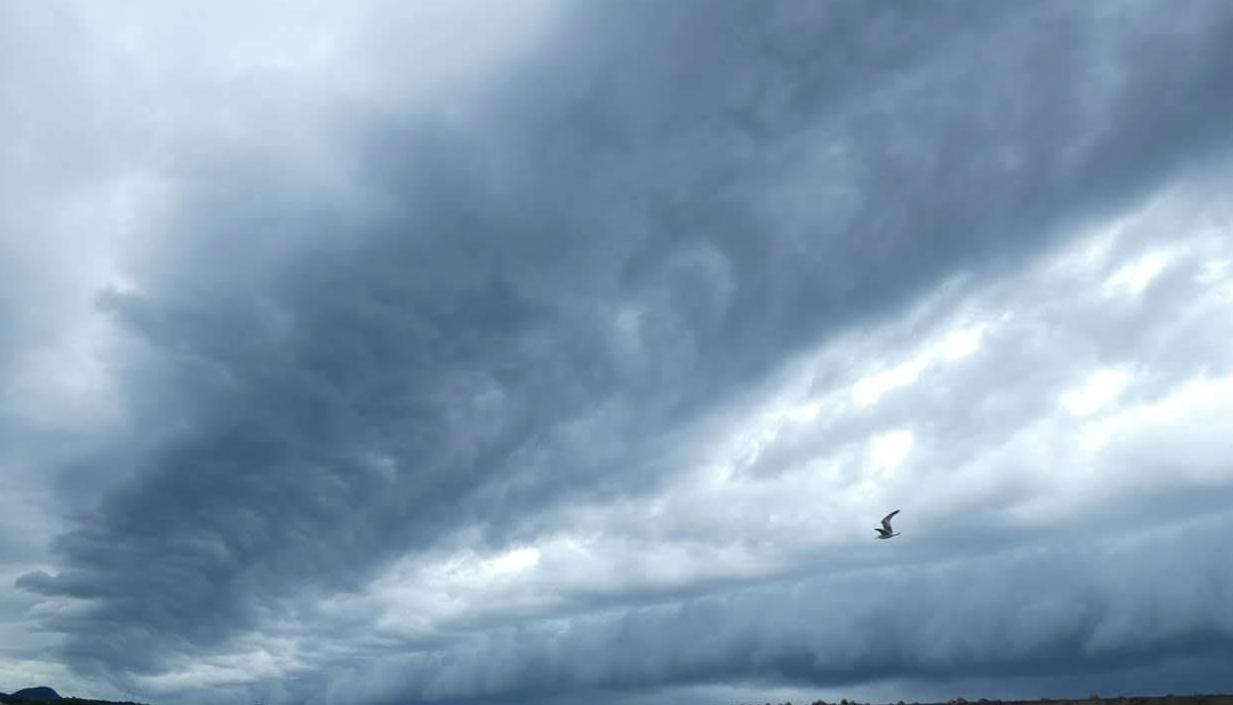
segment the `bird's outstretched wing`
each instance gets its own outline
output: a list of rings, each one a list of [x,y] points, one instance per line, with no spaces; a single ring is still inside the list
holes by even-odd
[[[888,533],[893,531],[890,523],[892,518],[898,514],[900,510],[897,509],[891,512],[882,519],[881,523],[883,527]]]

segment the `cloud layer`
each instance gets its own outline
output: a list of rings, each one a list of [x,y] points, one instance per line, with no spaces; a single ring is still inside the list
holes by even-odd
[[[481,5],[313,5],[300,21],[223,4],[191,21],[150,4],[106,15],[82,6],[15,3],[1,11],[10,39],[0,70],[21,99],[2,102],[0,122],[23,148],[3,158],[0,373],[5,385],[0,466],[15,492],[0,501],[0,566],[19,589],[0,602],[9,632],[37,646],[0,652],[4,672],[66,669],[87,686],[171,702],[260,697],[274,703],[603,700],[710,701],[778,688],[905,697],[971,687],[1026,696],[1051,687],[1211,690],[1231,687],[1213,664],[1233,644],[1232,579],[1212,539],[1229,528],[1233,278],[1228,193],[1233,11],[1214,1],[1180,14],[1162,3],[902,6],[731,3],[528,5],[502,14]],[[874,544],[869,528],[888,508],[903,507],[901,539]],[[22,62],[45,65],[47,79],[32,81]]]

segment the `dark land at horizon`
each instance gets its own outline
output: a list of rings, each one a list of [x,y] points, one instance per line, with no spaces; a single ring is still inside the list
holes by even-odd
[[[1094,695],[1081,698],[1052,698],[1005,700],[980,698],[975,700],[957,698],[941,702],[914,702],[900,701],[883,705],[1116,705],[1233,705],[1233,694],[1201,694],[1101,697]],[[31,705],[35,703],[55,702],[64,705],[156,705],[121,701],[111,701],[59,696],[53,689],[41,687],[20,690],[10,694],[0,692],[0,705]],[[837,702],[821,700],[815,700],[808,703],[802,702],[795,705],[873,705],[869,703],[845,699]],[[774,703],[766,700],[764,703],[751,703],[747,705],[793,705],[790,701],[785,703]],[[26,697],[23,692],[32,694]]]

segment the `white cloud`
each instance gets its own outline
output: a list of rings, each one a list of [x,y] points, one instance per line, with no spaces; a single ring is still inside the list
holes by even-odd
[[[1118,366],[1118,368],[1102,369],[1092,373],[1079,385],[1063,392],[1060,397],[1061,406],[1072,416],[1088,416],[1115,401],[1132,381],[1133,376],[1130,370]]]
[[[910,429],[902,429],[878,434],[869,440],[868,462],[874,470],[883,475],[888,475],[896,470],[906,459],[912,447],[914,435]]]
[[[1155,250],[1146,253],[1116,270],[1105,282],[1105,291],[1110,294],[1120,293],[1125,295],[1136,296],[1143,292],[1165,269],[1173,259],[1173,254],[1165,250]]]

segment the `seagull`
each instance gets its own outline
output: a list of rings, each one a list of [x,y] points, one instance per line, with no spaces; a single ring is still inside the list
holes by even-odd
[[[901,511],[897,509],[885,516],[881,521],[881,528],[875,528],[878,534],[875,539],[889,539],[900,534],[898,532],[894,532],[891,525],[891,519]]]

